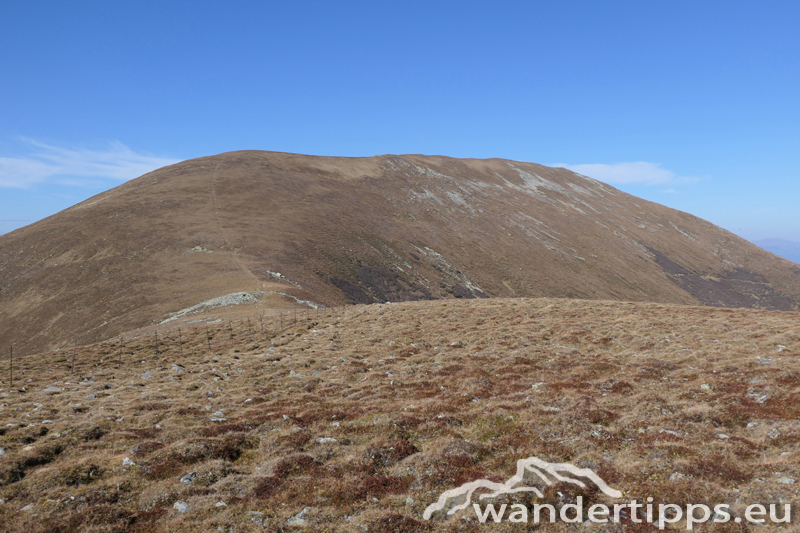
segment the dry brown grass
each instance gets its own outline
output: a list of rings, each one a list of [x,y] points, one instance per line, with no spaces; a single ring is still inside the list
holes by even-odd
[[[125,345],[123,369],[118,370],[114,342],[78,348],[77,375],[69,375],[69,357],[45,354],[18,360],[14,389],[3,379],[0,403],[0,444],[7,452],[0,460],[0,523],[6,531],[289,531],[287,520],[305,508],[308,531],[479,531],[472,512],[426,523],[421,512],[443,491],[481,477],[503,482],[513,473],[517,459],[531,456],[593,468],[628,498],[652,496],[661,503],[730,503],[735,513],[746,503],[798,502],[798,485],[776,484],[778,476],[800,478],[798,399],[800,392],[800,315],[793,313],[545,299],[496,299],[359,306],[313,315],[276,333],[247,335],[240,322],[233,345],[222,344],[227,331],[216,323],[214,352],[208,354],[204,334],[185,333],[182,359],[172,332],[163,331],[162,351],[157,357],[146,336]],[[182,515],[172,508],[176,500],[189,503],[191,511]],[[525,530],[510,523],[491,530]],[[191,472],[197,474],[188,485],[179,480]],[[628,525],[626,531],[649,531],[648,527]],[[137,464],[123,467],[125,456]]]

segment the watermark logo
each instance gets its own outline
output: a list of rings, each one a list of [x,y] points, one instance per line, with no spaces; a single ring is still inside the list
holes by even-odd
[[[743,522],[761,525],[792,523],[792,509],[790,504],[749,505],[744,510],[743,517],[732,513],[729,505],[722,503],[711,507],[704,504],[687,504],[683,507],[675,504],[663,503],[654,504],[651,496],[641,503],[634,500],[609,504],[595,502],[585,510],[583,496],[578,495],[573,504],[563,502],[556,506],[549,502],[533,503],[530,507],[519,503],[510,505],[503,503],[498,507],[488,501],[501,496],[522,493],[530,493],[542,500],[545,496],[540,487],[566,483],[618,500],[622,499],[623,493],[609,485],[591,469],[578,467],[567,463],[551,463],[535,457],[518,460],[515,475],[503,483],[480,479],[442,493],[436,502],[428,506],[423,513],[423,518],[428,521],[437,513],[453,514],[472,506],[479,523],[494,522],[535,523],[561,521],[567,523],[580,524],[586,521],[597,524],[626,522],[635,524],[648,522],[663,530],[668,525],[685,524],[686,530],[692,530],[696,524],[712,523]]]
[[[622,498],[622,493],[618,490],[612,488],[594,472],[587,468],[580,468],[567,463],[550,463],[535,457],[518,460],[516,474],[504,483],[497,483],[489,480],[481,479],[465,484],[455,489],[448,490],[441,494],[437,502],[427,507],[423,515],[424,519],[429,520],[435,512],[445,510],[450,515],[469,506],[472,501],[475,491],[479,489],[486,489],[491,492],[479,494],[478,499],[491,499],[504,494],[510,494],[524,492],[530,492],[541,498],[545,497],[538,487],[528,484],[533,480],[539,480],[547,485],[551,485],[555,482],[568,482],[583,488],[588,487],[585,483],[575,477],[582,477],[592,481],[603,493],[612,498]]]

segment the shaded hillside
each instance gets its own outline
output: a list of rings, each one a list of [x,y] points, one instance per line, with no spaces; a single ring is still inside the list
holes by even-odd
[[[247,150],[191,160],[152,172],[32,225],[0,237],[0,346],[15,342],[22,352],[50,348],[77,336],[80,344],[106,338],[130,329],[162,322],[172,314],[212,298],[240,291],[254,293],[265,307],[493,296],[536,296],[643,301],[796,310],[800,296],[800,269],[701,219],[636,198],[568,170],[506,160],[469,160],[411,155],[364,158],[317,157]]]

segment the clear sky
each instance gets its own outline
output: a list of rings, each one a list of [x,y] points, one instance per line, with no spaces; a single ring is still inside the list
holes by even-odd
[[[171,162],[233,150],[258,149],[321,155],[362,156],[390,153],[440,154],[457,157],[499,157],[569,167],[642,197],[698,215],[751,240],[774,237],[800,241],[800,2],[686,1],[371,1],[86,1],[0,2],[0,233],[26,225],[145,172]]]

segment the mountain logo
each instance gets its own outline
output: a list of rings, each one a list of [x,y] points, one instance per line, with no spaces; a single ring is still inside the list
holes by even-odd
[[[472,501],[475,492],[480,489],[485,489],[489,491],[476,495],[479,500],[494,498],[504,494],[527,492],[533,493],[540,498],[544,496],[541,490],[531,483],[538,479],[546,485],[552,485],[558,482],[568,482],[583,488],[588,486],[581,478],[591,482],[606,495],[612,498],[622,498],[622,492],[611,487],[599,476],[589,468],[580,468],[568,463],[550,463],[535,457],[517,460],[516,474],[504,483],[499,483],[484,479],[473,481],[442,493],[437,501],[426,508],[423,515],[424,520],[429,520],[437,511],[445,511],[449,515],[468,507]]]

